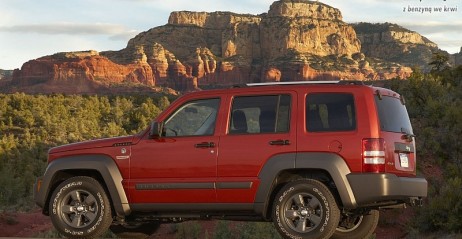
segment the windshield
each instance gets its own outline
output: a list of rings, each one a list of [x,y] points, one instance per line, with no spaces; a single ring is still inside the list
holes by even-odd
[[[405,107],[402,103],[400,99],[394,97],[386,96],[380,96],[376,95],[375,99],[378,110],[381,128],[382,131],[394,132],[405,133],[412,133],[412,128],[409,117],[407,111]]]

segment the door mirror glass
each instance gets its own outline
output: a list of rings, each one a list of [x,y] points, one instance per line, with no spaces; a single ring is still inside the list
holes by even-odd
[[[161,136],[162,124],[155,121],[154,120],[151,124],[150,132],[149,133],[149,137],[150,139],[159,138]]]

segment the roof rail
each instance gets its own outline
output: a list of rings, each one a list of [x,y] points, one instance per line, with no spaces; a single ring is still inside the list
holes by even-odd
[[[338,84],[345,85],[365,85],[364,81],[356,80],[341,80],[343,81],[339,81]]]
[[[247,83],[246,86],[263,86],[280,85],[290,85],[309,84],[338,84],[342,82],[340,81],[291,81],[287,82],[272,82],[254,83]]]

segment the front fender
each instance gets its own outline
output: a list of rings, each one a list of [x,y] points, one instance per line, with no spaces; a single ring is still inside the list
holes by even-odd
[[[123,178],[116,164],[112,158],[104,155],[84,155],[80,156],[73,156],[56,159],[49,164],[43,176],[37,180],[34,192],[34,200],[38,206],[45,208],[53,190],[52,186],[55,184],[55,180],[59,180],[57,176],[61,172],[76,170],[83,171],[87,170],[92,171],[97,171],[101,176],[112,200],[114,209],[118,216],[126,216],[131,212],[122,182]],[[38,182],[40,182],[40,186],[37,186]]]

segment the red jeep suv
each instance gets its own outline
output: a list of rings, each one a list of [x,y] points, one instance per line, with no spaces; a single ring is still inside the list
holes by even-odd
[[[45,214],[50,216],[54,226],[62,235],[72,238],[91,238],[101,235],[109,228],[117,234],[131,232],[149,236],[162,223],[172,223],[192,219],[220,219],[272,221],[283,238],[365,238],[373,233],[377,225],[380,209],[395,208],[405,205],[419,205],[427,193],[427,180],[416,176],[416,157],[414,136],[403,97],[391,90],[364,85],[358,82],[342,81],[338,82],[302,82],[258,83],[229,89],[194,92],[181,97],[155,119],[148,129],[133,136],[97,140],[66,145],[49,150],[47,170],[43,176],[37,179],[34,198]]]

